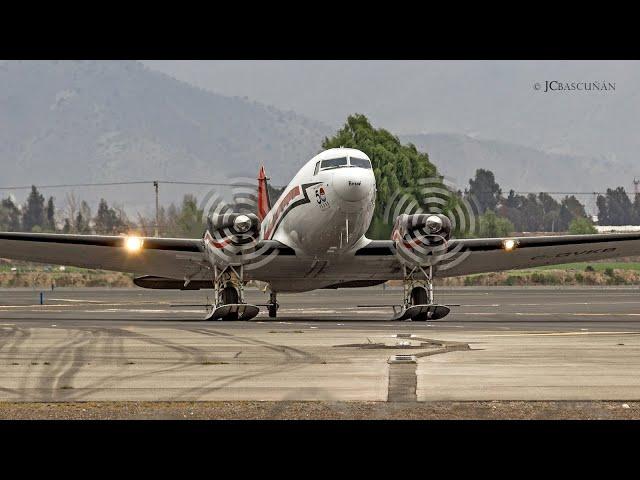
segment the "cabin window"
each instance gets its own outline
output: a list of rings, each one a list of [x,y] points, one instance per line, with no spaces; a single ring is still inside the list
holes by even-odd
[[[322,160],[321,164],[321,168],[322,170],[347,166],[347,160],[346,156],[341,158],[336,158],[332,159]]]
[[[352,157],[350,157],[350,162],[352,167],[358,167],[368,169],[372,169],[371,164],[369,160]]]

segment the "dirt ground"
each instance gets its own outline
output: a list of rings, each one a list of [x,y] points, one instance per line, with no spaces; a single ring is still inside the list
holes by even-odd
[[[370,402],[146,402],[94,402],[48,403],[0,402],[0,420],[53,420],[182,419],[254,419],[259,420],[276,419],[307,420],[320,419],[339,419],[450,420],[474,419],[505,420],[548,419],[552,420],[569,419],[581,420],[588,419],[624,420],[640,419],[640,402],[583,402],[556,402],[493,401],[489,402],[428,402],[406,403]]]

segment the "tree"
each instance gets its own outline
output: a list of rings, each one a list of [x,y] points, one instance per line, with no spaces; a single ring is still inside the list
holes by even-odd
[[[640,225],[640,194],[635,194],[634,196],[634,200],[632,210],[633,224],[636,225]]]
[[[0,205],[0,229],[4,231],[19,231],[21,222],[20,211],[17,205],[13,201],[11,197],[3,199]]]
[[[569,229],[569,233],[573,235],[580,234],[590,234],[597,233],[597,230],[594,226],[590,219],[583,217],[577,217],[570,222]]]
[[[480,236],[489,238],[509,236],[514,230],[514,225],[506,218],[497,216],[495,212],[491,210],[487,210],[484,214],[479,217],[480,231]]]
[[[45,201],[43,195],[40,194],[35,186],[32,186],[30,194],[27,200],[23,216],[23,229],[28,232],[33,231],[33,227],[39,227],[40,231],[45,224],[45,209],[44,205]]]
[[[495,179],[493,172],[483,169],[477,169],[475,175],[475,179],[470,179],[469,182],[470,187],[468,193],[477,201],[480,213],[484,213],[487,210],[491,210],[495,211],[497,206],[501,199],[501,190]]]
[[[57,231],[56,230],[55,213],[55,208],[54,201],[53,197],[50,196],[47,203],[46,212],[46,230],[53,232]]]
[[[413,144],[402,145],[398,138],[384,129],[375,129],[364,115],[356,114],[348,117],[346,123],[333,137],[324,139],[322,145],[324,149],[343,147],[359,149],[370,157],[377,186],[376,207],[372,223],[367,234],[371,238],[389,238],[394,219],[384,219],[384,212],[395,193],[405,194],[412,198],[419,204],[423,196],[421,191],[424,187],[420,180],[437,178],[437,169],[430,161],[426,153],[419,152]]]
[[[91,211],[89,206],[86,201],[82,201],[74,222],[74,229],[76,233],[83,234],[87,234],[91,233],[90,221],[91,217]]]
[[[126,228],[126,224],[116,210],[109,207],[105,199],[101,199],[99,205],[97,213],[94,219],[94,228],[96,233],[101,234],[116,234],[121,233]]]
[[[177,219],[178,236],[191,238],[203,236],[202,235],[206,228],[202,220],[203,212],[198,208],[196,196],[190,195],[185,195],[183,201],[181,209]]]
[[[598,223],[601,225],[628,225],[634,223],[634,211],[633,206],[623,186],[615,189],[607,189],[605,196],[598,195],[596,202],[598,209]]]

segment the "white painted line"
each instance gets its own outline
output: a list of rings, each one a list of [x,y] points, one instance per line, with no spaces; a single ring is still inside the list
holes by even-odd
[[[636,334],[640,334],[640,332],[626,331],[617,332],[613,331],[592,332],[586,331],[581,331],[577,332],[553,332],[531,333],[498,334],[488,334],[483,336],[488,337],[508,337],[531,336],[567,336],[590,335],[613,335]]]

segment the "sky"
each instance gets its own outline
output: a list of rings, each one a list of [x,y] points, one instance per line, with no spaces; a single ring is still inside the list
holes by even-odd
[[[377,125],[398,134],[433,133],[459,133],[482,139],[493,139],[528,146],[549,152],[602,157],[614,161],[634,162],[640,143],[635,134],[640,112],[640,62],[633,61],[303,61],[143,61],[150,68],[161,71],[191,84],[223,95],[244,97],[305,115],[334,127],[340,126],[351,112],[365,113]],[[606,91],[545,91],[546,82],[614,84],[614,89]]]

